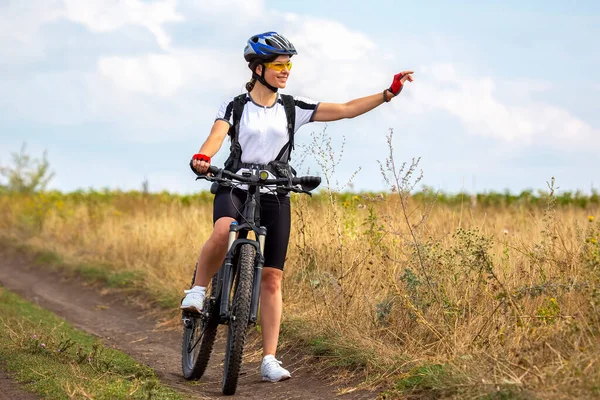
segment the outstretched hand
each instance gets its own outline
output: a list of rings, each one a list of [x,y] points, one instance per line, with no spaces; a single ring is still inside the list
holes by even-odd
[[[199,173],[204,174],[206,174],[207,171],[210,166],[211,158],[203,154],[194,154],[191,161],[190,162],[190,166]]]
[[[412,76],[413,71],[404,71],[394,75],[392,83],[388,91],[392,92],[396,96],[402,91],[403,86],[406,81],[412,82],[414,80]]]

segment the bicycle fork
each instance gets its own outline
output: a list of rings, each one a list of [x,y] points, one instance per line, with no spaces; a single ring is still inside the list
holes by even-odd
[[[260,250],[256,255],[253,280],[253,284],[249,323],[256,325],[257,320],[258,308],[260,294],[262,274],[263,267],[264,263],[264,259],[263,255],[265,244],[265,234],[259,234],[258,238]],[[260,228],[265,231],[267,230],[263,227]]]
[[[245,239],[237,239],[237,233],[245,227],[234,221],[230,226],[228,250],[223,267],[223,276],[219,316],[222,321],[226,321],[235,316],[231,316],[229,311],[230,307],[230,297],[236,266],[234,266],[235,257],[232,248],[235,242],[238,242],[236,247],[244,243],[250,244],[257,249],[254,265],[254,269],[250,310],[249,324],[256,324],[259,304],[262,273],[264,262],[263,254],[265,245],[266,231],[266,227],[258,227],[256,234],[258,242],[258,247],[256,241]]]

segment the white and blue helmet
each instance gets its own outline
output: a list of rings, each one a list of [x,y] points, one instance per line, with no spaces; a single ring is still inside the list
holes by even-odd
[[[279,55],[288,55],[290,56],[298,54],[293,44],[283,36],[274,31],[255,35],[248,39],[247,44],[244,50],[244,59],[249,62],[258,59],[269,59]]]

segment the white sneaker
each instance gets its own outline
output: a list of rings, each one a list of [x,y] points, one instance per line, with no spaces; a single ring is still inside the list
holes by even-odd
[[[189,290],[183,290],[186,295],[182,302],[180,308],[191,311],[201,312],[206,294],[206,287],[195,286]]]
[[[262,381],[277,382],[291,378],[290,372],[281,366],[282,362],[278,360],[272,355],[268,355],[263,358],[261,369]]]

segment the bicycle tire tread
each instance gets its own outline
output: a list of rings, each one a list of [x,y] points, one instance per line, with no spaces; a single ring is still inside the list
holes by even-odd
[[[234,294],[235,304],[231,304],[236,310],[236,317],[235,321],[230,321],[230,327],[227,342],[225,366],[222,389],[223,394],[228,395],[234,394],[236,390],[240,371],[248,324],[250,313],[255,256],[255,248],[249,244],[245,244],[240,247],[240,254],[238,260],[238,283]]]

